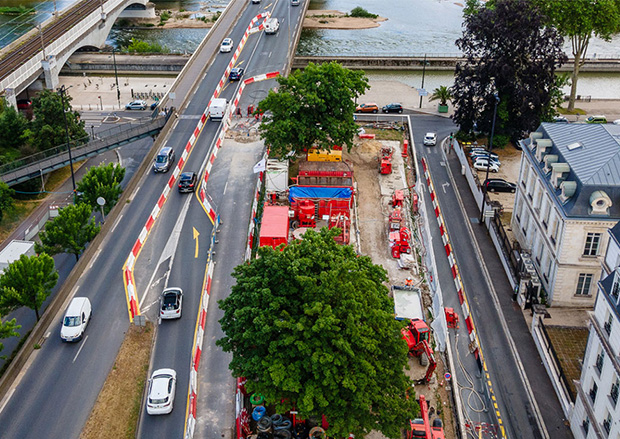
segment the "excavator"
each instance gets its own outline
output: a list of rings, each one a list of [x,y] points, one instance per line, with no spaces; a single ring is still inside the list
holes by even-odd
[[[424,439],[446,439],[440,418],[435,418],[431,426],[428,413],[428,405],[423,394],[419,396],[419,401],[421,412],[421,418],[412,419],[410,422],[410,429],[407,433],[407,439],[415,439],[419,438]]]
[[[422,354],[425,354],[428,361],[428,367],[423,382],[428,382],[431,378],[437,366],[432,349],[429,344],[430,329],[424,321],[419,319],[411,319],[407,326],[401,330],[402,337],[406,342],[408,346],[410,354],[416,357],[422,357]]]

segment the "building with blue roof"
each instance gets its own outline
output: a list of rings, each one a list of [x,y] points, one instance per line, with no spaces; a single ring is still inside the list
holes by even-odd
[[[531,277],[528,281],[535,288],[530,290],[553,306],[568,306],[585,307],[594,305],[597,281],[601,278],[601,264],[609,239],[608,231],[620,220],[620,126],[611,124],[574,124],[542,123],[539,128],[526,139],[520,142],[523,151],[511,225],[516,238],[527,256],[526,260]],[[603,270],[604,274],[610,272],[608,268]]]

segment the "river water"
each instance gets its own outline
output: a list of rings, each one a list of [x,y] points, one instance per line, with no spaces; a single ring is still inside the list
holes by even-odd
[[[362,56],[391,55],[458,55],[454,42],[462,33],[462,1],[452,0],[310,0],[310,9],[332,9],[348,12],[358,5],[387,19],[377,28],[353,30],[320,29],[316,30],[304,30],[297,51],[299,55],[337,56],[342,55]],[[115,47],[126,46],[132,38],[159,44],[170,52],[184,53],[193,51],[208,32],[208,29],[113,29],[105,43]],[[1,0],[0,5],[34,7],[38,14],[21,17],[0,16],[0,48],[40,22],[50,17],[54,9],[54,0]],[[620,99],[620,74],[597,74],[580,74],[579,94],[596,98],[609,98]],[[184,9],[188,11],[214,11],[223,9],[229,0],[184,0],[164,1],[152,0],[158,9]],[[599,57],[620,57],[620,38],[616,37],[609,43],[594,38],[589,47],[587,55]],[[416,87],[421,86],[421,72],[398,71],[371,74],[400,80]],[[449,85],[453,82],[451,72],[426,72],[425,85],[426,90],[432,90],[438,85]],[[78,0],[56,0],[56,8],[61,9],[69,6]],[[566,45],[565,50],[570,54],[570,47]]]

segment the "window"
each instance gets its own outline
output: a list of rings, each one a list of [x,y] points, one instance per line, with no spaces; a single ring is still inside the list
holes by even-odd
[[[600,233],[587,233],[587,235],[584,249],[583,256],[597,256],[601,238],[602,234]]]
[[[615,407],[617,403],[619,394],[620,386],[620,381],[616,376],[616,381],[612,384],[610,392],[610,397],[613,403],[614,408]]]
[[[597,383],[593,382],[592,387],[590,390],[589,394],[592,402],[593,403],[595,402],[598,389]]]
[[[612,299],[615,303],[613,304],[617,303],[619,294],[620,294],[620,281],[616,278],[614,281],[611,294]]]
[[[602,350],[597,356],[595,366],[599,374],[599,376],[602,371],[602,370],[604,362],[604,354]]]
[[[611,433],[610,432],[611,426],[612,421],[611,416],[608,412],[606,419],[603,422],[603,426],[607,434]]]
[[[584,273],[579,274],[576,292],[575,295],[585,296],[590,294],[590,289],[592,281],[593,275]]]
[[[613,318],[611,314],[609,314],[607,320],[604,324],[604,329],[608,336],[611,334],[611,329]]]
[[[582,427],[584,431],[586,438],[587,436],[589,431],[590,425],[590,421],[588,417],[587,417],[583,420],[582,425]]]

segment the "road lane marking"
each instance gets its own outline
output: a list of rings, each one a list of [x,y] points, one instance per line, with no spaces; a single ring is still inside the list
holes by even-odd
[[[227,190],[228,182],[228,180],[225,185],[224,192],[223,190],[223,195],[225,195]]]
[[[196,229],[197,228],[193,227],[193,238],[196,242],[195,247],[195,258],[198,258],[199,250],[199,242],[198,238],[200,234]]]
[[[72,363],[75,363],[76,360],[84,346],[88,338],[88,335],[87,335],[82,342],[80,347],[73,360]]]
[[[3,411],[13,395],[16,389],[16,387],[13,387],[5,399],[3,404],[1,408],[0,406],[0,413]]]
[[[116,221],[111,230],[110,233],[111,234],[113,233],[116,227],[122,218],[123,216],[123,214],[121,214]]]

